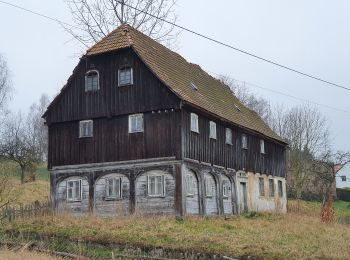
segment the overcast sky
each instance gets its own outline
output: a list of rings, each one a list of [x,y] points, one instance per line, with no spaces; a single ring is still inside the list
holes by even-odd
[[[178,0],[176,11],[179,18],[178,23],[199,32],[242,49],[294,68],[342,85],[350,88],[350,1],[346,0],[331,1],[327,0],[295,0],[291,1],[275,0],[251,0],[233,1],[216,0],[214,5],[210,0]],[[12,73],[15,94],[11,104],[11,109],[24,111],[44,93],[54,96],[65,83],[78,61],[81,50],[79,45],[56,23],[0,3],[0,51],[6,58]],[[279,91],[340,109],[350,111],[350,91],[342,90],[304,77],[263,62],[200,38],[183,31],[179,38],[177,51],[189,61],[198,64],[204,69],[213,73],[226,74],[234,78],[274,90]],[[350,113],[336,111],[319,105],[320,110],[326,115],[331,126],[334,149],[350,150]],[[71,16],[62,0],[14,0],[10,2],[66,22],[71,23]],[[298,105],[299,101],[248,85],[254,93],[270,100],[272,104]]]

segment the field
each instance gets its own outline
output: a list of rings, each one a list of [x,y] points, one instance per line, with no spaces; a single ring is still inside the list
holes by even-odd
[[[59,259],[44,254],[40,254],[32,252],[25,251],[23,252],[14,252],[9,250],[3,249],[0,248],[0,260],[17,260],[21,259],[32,260],[52,260]]]
[[[350,255],[350,227],[338,224],[323,224],[318,218],[294,214],[278,215],[280,214],[250,214],[226,219],[222,217],[212,218],[203,218],[197,217],[187,218],[183,221],[178,221],[171,217],[138,218],[134,217],[111,219],[103,219],[94,217],[78,218],[63,216],[22,220],[7,226],[5,229],[17,232],[34,233],[46,236],[64,237],[73,240],[80,240],[106,244],[111,243],[141,246],[153,246],[169,249],[177,249],[215,254],[238,256],[250,255],[262,257],[266,259],[300,259],[324,257],[342,259],[348,259]]]

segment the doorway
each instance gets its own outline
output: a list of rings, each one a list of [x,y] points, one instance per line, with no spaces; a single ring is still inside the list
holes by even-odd
[[[243,182],[240,182],[240,211],[242,212],[246,212],[248,211],[247,198],[247,183]]]

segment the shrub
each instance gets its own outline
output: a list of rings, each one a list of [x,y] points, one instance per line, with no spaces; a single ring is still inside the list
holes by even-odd
[[[340,201],[341,200],[345,201],[350,202],[350,190],[348,189],[342,189],[338,188],[336,189],[337,197]]]

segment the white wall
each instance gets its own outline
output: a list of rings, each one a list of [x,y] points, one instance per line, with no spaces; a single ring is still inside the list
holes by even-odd
[[[336,187],[339,188],[350,188],[350,163],[346,164],[341,170],[339,170],[336,176]],[[341,175],[346,177],[346,181],[342,181]]]

